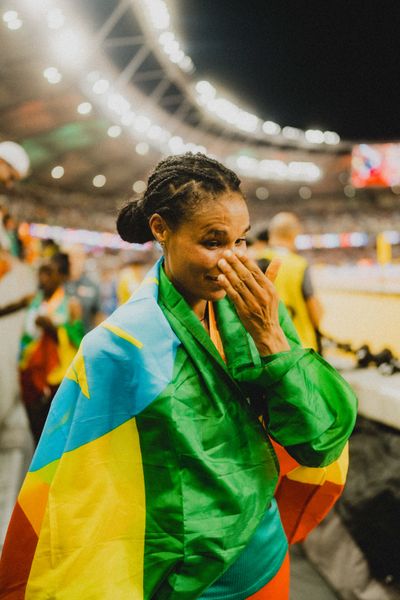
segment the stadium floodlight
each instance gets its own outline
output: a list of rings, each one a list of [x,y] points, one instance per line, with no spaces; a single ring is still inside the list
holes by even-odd
[[[51,176],[55,179],[59,179],[63,177],[64,173],[64,168],[60,165],[58,165],[54,167],[51,172]]]
[[[150,20],[152,24],[155,29],[160,30],[167,29],[170,24],[170,17],[166,3],[162,0],[144,0],[144,4],[148,12]]]
[[[107,92],[110,87],[110,83],[107,79],[101,78],[94,82],[93,87],[93,89],[92,87],[94,93],[100,95],[106,92]]]
[[[43,75],[47,81],[51,84],[55,84],[59,83],[62,79],[62,75],[61,74],[56,67],[48,67],[43,71]]]
[[[306,141],[315,144],[320,144],[324,143],[325,139],[324,134],[321,130],[313,129],[309,129],[305,131],[305,137]]]
[[[324,134],[324,140],[326,144],[331,145],[336,145],[340,143],[340,137],[336,132],[332,131],[325,131]]]
[[[118,125],[113,125],[109,127],[107,131],[108,136],[112,138],[116,138],[120,136],[122,131],[121,127]]]
[[[149,146],[147,142],[139,142],[136,146],[135,148],[136,152],[140,155],[146,155],[149,151]]]
[[[151,126],[151,124],[152,124],[150,119],[144,115],[138,115],[135,119],[133,125],[134,129],[138,132],[143,133],[147,131]]]
[[[92,181],[94,187],[100,188],[104,186],[106,182],[106,178],[103,174],[99,174],[95,176]]]
[[[2,18],[5,23],[8,23],[16,20],[19,18],[18,15],[17,11],[13,10],[8,10],[10,11],[6,11],[3,15]]]
[[[79,104],[77,108],[77,112],[82,115],[86,115],[91,113],[92,109],[93,108],[91,103],[89,102],[83,102]]]
[[[288,165],[288,179],[294,181],[300,181],[313,182],[319,180],[322,174],[321,170],[315,163],[303,161],[291,161]]]
[[[287,139],[296,141],[300,139],[302,136],[304,132],[301,130],[297,128],[289,126],[285,126],[282,130],[282,135],[287,138]]]
[[[51,40],[51,47],[55,57],[58,62],[62,62],[72,66],[81,64],[83,59],[86,57],[89,46],[88,42],[83,33],[78,31],[77,29],[70,28],[68,29],[64,29],[54,34]]]
[[[126,126],[130,126],[134,123],[136,116],[136,114],[131,110],[128,111],[122,115],[120,120],[122,125]]]
[[[268,120],[263,123],[262,128],[264,132],[268,135],[278,135],[281,131],[281,126],[276,123],[272,121]]]
[[[131,105],[128,100],[118,93],[111,93],[107,100],[107,106],[113,111],[119,115],[123,115],[129,111]]]
[[[50,29],[57,30],[64,26],[65,22],[65,17],[61,9],[53,7],[49,10],[46,15],[47,24]]]
[[[140,194],[144,192],[146,190],[147,186],[145,182],[141,180],[136,180],[138,181],[135,181],[132,187],[133,191],[136,193]]]

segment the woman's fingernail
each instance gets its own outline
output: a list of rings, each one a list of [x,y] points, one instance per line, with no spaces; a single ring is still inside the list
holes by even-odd
[[[224,253],[225,257],[229,257],[228,258],[232,257],[233,254],[232,251],[228,250],[227,249]]]
[[[225,259],[220,259],[218,262],[218,266],[221,267],[226,267],[227,265],[227,263]]]

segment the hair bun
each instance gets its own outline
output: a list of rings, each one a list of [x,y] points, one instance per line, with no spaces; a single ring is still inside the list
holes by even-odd
[[[148,220],[143,210],[141,200],[132,200],[122,207],[118,215],[116,225],[118,233],[123,240],[132,243],[144,243],[154,239],[148,223]]]

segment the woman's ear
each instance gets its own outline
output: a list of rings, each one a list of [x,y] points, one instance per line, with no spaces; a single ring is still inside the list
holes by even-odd
[[[168,232],[168,227],[165,221],[162,216],[155,212],[151,217],[149,221],[149,226],[151,230],[156,241],[157,241],[162,245],[165,243]]]

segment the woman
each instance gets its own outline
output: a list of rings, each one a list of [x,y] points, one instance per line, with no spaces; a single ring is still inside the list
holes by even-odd
[[[168,599],[178,600],[203,599],[288,598],[288,570],[287,543],[273,496],[278,477],[277,461],[269,435],[301,463],[313,466],[328,464],[340,455],[355,421],[355,398],[342,378],[311,350],[302,349],[285,309],[280,305],[272,282],[278,266],[272,262],[266,277],[246,255],[246,234],[250,227],[246,204],[237,175],[209,157],[191,153],[162,160],[150,177],[143,197],[122,209],[117,224],[121,238],[131,242],[159,241],[164,254],[131,299],[86,337],[54,401],[50,416],[17,504],[5,547],[3,598]]]

